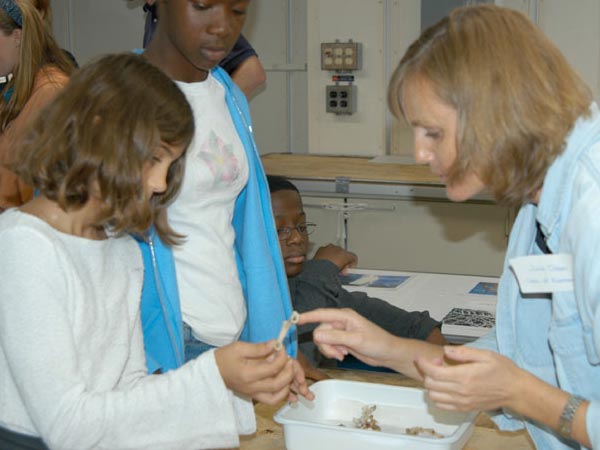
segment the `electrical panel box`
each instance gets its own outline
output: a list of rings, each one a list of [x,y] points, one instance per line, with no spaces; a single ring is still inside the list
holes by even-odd
[[[356,105],[357,91],[355,85],[326,85],[326,112],[329,112],[337,114],[353,114],[356,110]]]
[[[361,43],[351,42],[335,42],[321,43],[321,70],[344,71],[360,70],[361,66]]]

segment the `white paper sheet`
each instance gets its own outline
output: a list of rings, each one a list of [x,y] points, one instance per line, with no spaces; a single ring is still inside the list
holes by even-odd
[[[478,287],[475,292],[483,292],[479,288],[482,283],[492,283],[492,287],[498,283],[498,277],[487,277],[441,274],[406,272],[376,270],[366,269],[351,269],[350,273],[369,275],[384,275],[407,276],[408,279],[395,288],[378,288],[363,286],[343,285],[349,291],[359,291],[366,292],[369,296],[383,299],[396,306],[411,311],[416,310],[420,311],[427,310],[433,318],[440,321],[454,308],[459,308],[485,311],[495,315],[496,305],[496,295],[469,292]],[[474,326],[462,327],[445,326],[441,330],[451,342],[462,342],[471,340],[484,334],[488,329]]]

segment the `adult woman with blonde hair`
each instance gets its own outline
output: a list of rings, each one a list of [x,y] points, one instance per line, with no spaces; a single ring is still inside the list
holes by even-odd
[[[10,164],[19,150],[21,138],[26,127],[42,107],[49,102],[66,83],[73,68],[73,63],[57,45],[49,27],[40,13],[30,0],[1,0],[0,8],[0,75],[10,79],[3,90],[3,100],[0,104],[0,212],[7,208],[20,205],[32,197],[32,189],[21,181],[10,169]]]
[[[520,12],[489,5],[460,8],[427,30],[409,48],[391,79],[389,94],[390,106],[397,116],[406,118],[413,129],[416,162],[429,165],[445,184],[449,199],[462,202],[488,188],[499,204],[520,208],[509,239],[504,271],[499,284],[496,326],[489,334],[469,345],[441,347],[391,336],[364,319],[347,311],[319,310],[303,314],[299,323],[324,322],[315,332],[315,341],[328,356],[342,359],[348,352],[373,365],[384,365],[423,380],[431,398],[440,407],[451,410],[503,410],[494,418],[502,429],[526,428],[538,449],[600,448],[600,216],[600,112],[589,90],[552,43]]]

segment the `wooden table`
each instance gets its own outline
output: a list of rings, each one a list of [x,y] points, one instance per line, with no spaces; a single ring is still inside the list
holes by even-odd
[[[266,174],[282,176],[292,180],[301,193],[306,195],[326,197],[379,198],[431,199],[448,202],[445,186],[438,177],[432,174],[428,166],[403,163],[376,163],[369,157],[316,155],[284,153],[273,153],[260,156]],[[487,191],[473,197],[469,202],[482,202],[489,203],[494,200]]]
[[[512,432],[500,432],[486,414],[482,413],[477,416],[474,432],[464,448],[466,450],[531,450],[535,448],[526,431]],[[257,431],[254,435],[241,437],[241,450],[285,450],[282,426],[274,422],[272,418],[281,405],[273,407],[262,404],[258,404],[255,409],[257,421]],[[375,372],[325,369],[327,373],[334,378],[348,380],[375,382],[379,383],[412,387],[420,387],[420,383],[398,374]]]
[[[369,162],[373,158],[348,156],[334,156],[282,153],[278,154],[265,154],[261,158],[266,173],[294,179],[333,180],[343,176],[355,182],[397,183],[402,184],[443,186],[438,177],[432,174],[428,167],[424,165],[387,163],[381,164]]]

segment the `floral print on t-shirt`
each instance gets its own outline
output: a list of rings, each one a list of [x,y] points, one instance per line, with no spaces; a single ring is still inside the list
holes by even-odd
[[[210,131],[208,138],[200,147],[198,158],[203,160],[210,170],[214,178],[214,186],[224,185],[228,185],[238,178],[240,171],[240,164],[232,149],[234,147],[230,144],[226,144],[220,137],[216,135],[214,131]]]

